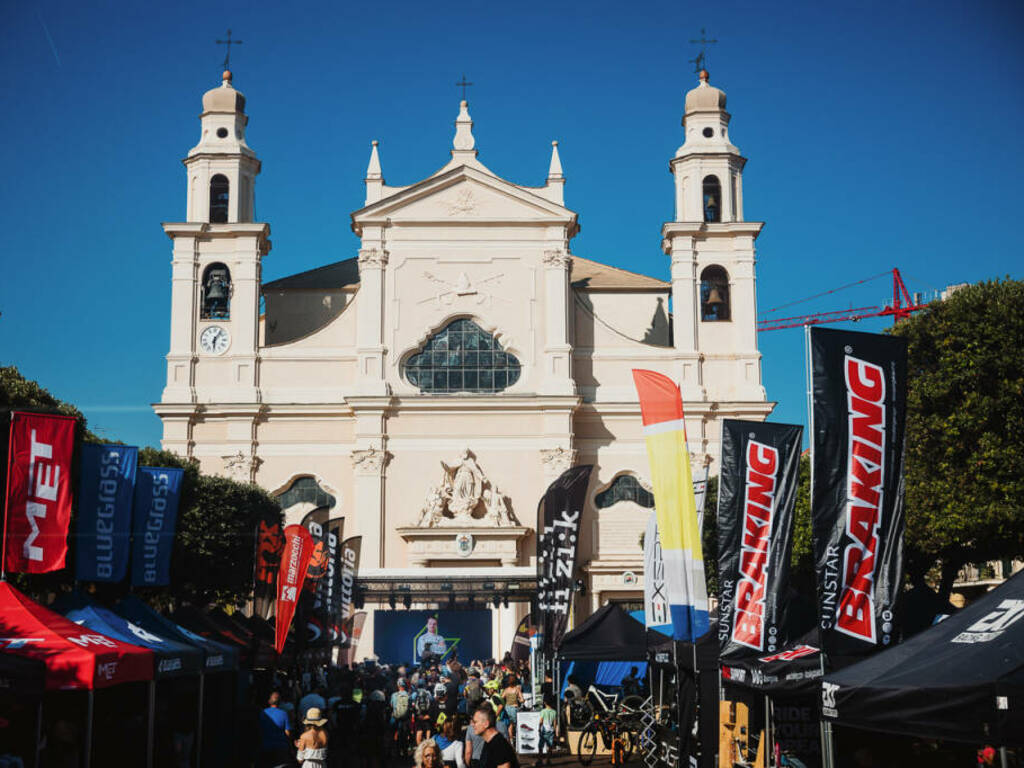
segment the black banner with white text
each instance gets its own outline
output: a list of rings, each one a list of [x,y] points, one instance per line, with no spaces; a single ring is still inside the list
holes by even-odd
[[[538,568],[538,615],[545,647],[557,649],[566,630],[573,592],[581,518],[592,465],[583,465],[570,468],[561,474],[548,488],[541,503],[537,556]]]
[[[813,460],[811,502],[814,549],[818,587],[818,616],[823,651],[830,656],[856,656],[893,643],[897,627],[895,611],[903,573],[904,495],[903,472],[906,408],[907,345],[905,339],[875,334],[816,328],[810,330],[813,377]]]
[[[803,430],[801,426],[743,421],[725,419],[722,423],[722,456],[718,510],[720,592],[718,625],[720,658],[727,661],[759,656],[776,651],[789,640],[786,614],[794,515]]]

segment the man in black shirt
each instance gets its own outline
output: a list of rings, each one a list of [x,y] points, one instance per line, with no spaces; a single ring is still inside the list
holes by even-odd
[[[513,748],[505,738],[498,731],[496,727],[496,717],[493,709],[485,703],[477,709],[473,714],[471,726],[476,734],[485,740],[480,760],[480,768],[520,768]]]

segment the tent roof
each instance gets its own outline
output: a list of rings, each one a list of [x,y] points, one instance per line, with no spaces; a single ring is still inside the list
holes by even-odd
[[[238,669],[238,650],[230,645],[206,638],[187,629],[162,616],[141,600],[133,595],[127,595],[115,607],[115,612],[147,630],[199,648],[203,654],[203,671],[208,673]]]
[[[159,679],[199,673],[203,654],[195,647],[175,640],[134,623],[108,609],[77,590],[61,596],[50,607],[72,621],[120,641],[149,649],[156,655],[155,676]]]
[[[822,693],[835,699],[835,707],[826,708],[824,715],[842,724],[874,730],[936,738],[1006,745],[1024,745],[1024,572],[1020,572],[1000,586],[952,616],[898,645],[824,677]]]
[[[18,696],[24,696],[37,699],[42,697],[45,684],[46,665],[41,660],[18,656],[5,652],[0,654],[0,690],[16,691]]]
[[[582,624],[564,636],[558,651],[559,658],[584,661],[645,661],[647,657],[647,630],[642,623],[633,618],[615,603],[609,603],[598,610]]]
[[[146,681],[153,679],[154,657],[152,651],[88,630],[31,600],[6,582],[0,582],[0,633],[6,641],[5,653],[42,660],[46,665],[46,689],[90,689],[110,686],[125,682]]]

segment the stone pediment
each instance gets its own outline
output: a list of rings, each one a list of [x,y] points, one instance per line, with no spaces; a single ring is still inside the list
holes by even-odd
[[[568,209],[507,181],[468,166],[460,166],[445,173],[419,182],[352,214],[353,228],[359,235],[363,224],[391,222],[415,222],[449,224],[484,222],[575,222],[576,214]]]

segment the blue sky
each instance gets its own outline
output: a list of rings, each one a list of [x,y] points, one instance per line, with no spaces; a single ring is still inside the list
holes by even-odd
[[[248,141],[264,162],[257,184],[257,217],[272,224],[274,248],[263,269],[266,280],[355,255],[348,214],[361,206],[369,142],[379,138],[385,178],[392,184],[412,184],[447,161],[463,71],[474,84],[469,95],[480,159],[498,174],[522,184],[542,184],[553,138],[558,140],[567,179],[566,204],[579,213],[582,230],[572,249],[581,256],[667,279],[670,265],[660,250],[660,226],[674,214],[668,162],[683,138],[680,123],[684,93],[695,84],[688,40],[708,30],[712,82],[728,93],[732,139],[749,159],[743,186],[746,218],[768,222],[757,244],[760,311],[900,267],[913,291],[1024,273],[1020,232],[1024,168],[1018,127],[1024,123],[1024,7],[1018,2],[815,2],[459,3],[101,2],[94,0],[27,0],[0,4],[0,224],[4,235],[0,291],[0,359],[82,408],[100,434],[138,444],[157,444],[161,426],[149,407],[162,390],[169,330],[170,244],[159,223],[183,219],[186,179],[180,160],[197,140],[201,93],[219,84],[223,50],[213,44],[230,27],[245,42],[231,54],[236,86],[248,96]],[[796,329],[760,334],[764,379],[779,421],[804,422],[803,338]],[[891,291],[885,279],[793,308],[812,311],[882,303]],[[855,327],[875,331],[886,323],[871,320]]]

